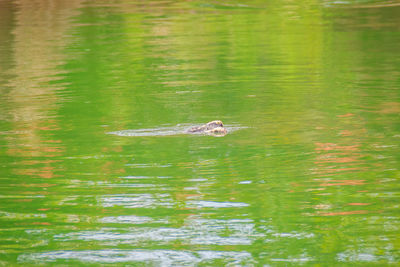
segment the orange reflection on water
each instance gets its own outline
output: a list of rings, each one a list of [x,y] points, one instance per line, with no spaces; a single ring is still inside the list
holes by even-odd
[[[20,175],[37,176],[35,177],[45,178],[47,179],[59,176],[60,175],[55,175],[54,171],[55,173],[56,168],[51,166],[42,166],[44,167],[29,168],[15,169],[15,173]]]
[[[367,132],[365,128],[362,124],[363,120],[360,116],[356,116],[352,113],[337,115],[336,123],[340,126],[334,127],[320,127],[323,140],[333,140],[330,142],[315,142],[315,156],[313,173],[319,177],[314,179],[317,184],[313,190],[326,190],[324,194],[320,193],[316,195],[334,195],[339,189],[341,197],[345,195],[346,199],[350,198],[353,190],[363,189],[367,183],[365,179],[347,179],[350,177],[342,177],[345,179],[332,179],[332,177],[341,177],[350,173],[366,171],[369,167],[365,163],[366,154],[362,149],[365,138],[364,137]],[[317,211],[312,215],[323,216],[343,216],[361,214],[365,214],[370,211],[365,210],[355,210],[351,211],[345,210],[341,210],[331,211],[332,206],[337,208],[337,200],[342,198],[336,196],[330,203],[326,198],[323,203],[317,204],[313,208]],[[348,210],[350,206],[366,206],[370,203],[363,203],[355,201],[344,205]],[[342,187],[344,188],[330,190],[330,187]],[[330,130],[334,130],[333,134]]]
[[[35,225],[46,225],[47,226],[52,224],[48,222],[33,222],[30,224]]]
[[[400,102],[387,102],[382,104],[380,110],[376,112],[383,114],[400,114]]]
[[[319,185],[322,186],[335,186],[352,185],[363,185],[365,184],[365,180],[330,180],[325,182],[324,182]]]
[[[45,188],[54,186],[57,184],[42,183],[38,183],[36,184],[20,184],[17,186],[28,187],[38,187]]]
[[[53,163],[60,162],[60,160],[52,160],[48,159],[50,160],[27,160],[21,161],[21,164],[25,165],[29,165],[44,164],[49,164]]]
[[[58,67],[67,60],[62,48],[66,45],[65,35],[71,29],[71,24],[68,18],[78,15],[82,0],[60,1],[41,1],[15,0],[12,5],[3,6],[9,8],[8,12],[13,13],[13,20],[4,31],[12,32],[13,37],[9,43],[10,59],[12,63],[6,70],[10,78],[6,81],[10,89],[6,91],[10,109],[8,111],[10,127],[7,137],[6,153],[14,158],[13,172],[20,175],[44,178],[54,178],[56,169],[61,165],[56,161],[52,161],[45,158],[60,156],[64,150],[61,140],[52,140],[52,132],[61,129],[55,115],[59,107],[60,100],[56,90],[61,89],[50,82],[57,80],[62,71]]]
[[[335,156],[342,155],[344,154],[342,153],[333,153],[328,156],[322,155],[317,157],[318,161],[313,162],[317,164],[329,162],[338,163],[346,163],[358,161],[358,157],[357,156],[351,157],[337,157]]]
[[[348,113],[346,114],[338,115],[336,116],[340,118],[351,117],[355,115],[352,113]]]
[[[362,162],[360,159],[362,155],[360,148],[360,145],[356,144],[348,145],[340,145],[333,143],[325,143],[315,142],[315,150],[317,154],[316,159],[314,162],[316,164],[316,168],[314,168],[314,174],[318,174],[320,176],[329,176],[345,172],[365,170],[365,166],[361,166]]]
[[[319,214],[319,215],[324,216],[337,216],[346,215],[361,214],[365,214],[369,212],[366,210],[357,210],[355,211],[350,211],[336,212],[320,213]]]
[[[351,136],[355,134],[351,131],[347,130],[343,130],[339,132],[340,135],[345,136]]]
[[[352,145],[344,146],[340,146],[334,143],[321,143],[317,142],[315,143],[316,147],[316,150],[319,151],[329,151],[333,150],[340,151],[359,151],[359,145]]]
[[[320,176],[330,176],[340,174],[343,172],[350,171],[358,171],[361,169],[357,168],[338,168],[332,169],[326,168],[328,169],[323,169],[318,172],[319,171],[315,171],[314,173],[319,175]]]

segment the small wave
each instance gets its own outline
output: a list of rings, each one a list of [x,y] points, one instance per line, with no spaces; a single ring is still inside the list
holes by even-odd
[[[127,263],[140,263],[162,266],[195,266],[200,263],[210,263],[214,260],[220,260],[228,262],[235,266],[242,265],[246,262],[252,261],[253,259],[250,253],[241,251],[193,251],[165,250],[152,250],[140,249],[132,250],[110,249],[104,250],[79,250],[81,251],[65,250],[51,251],[43,253],[37,253],[23,254],[18,257],[19,262],[37,263],[42,262],[52,262],[66,260],[77,260],[84,263],[103,263],[112,264],[129,262]]]
[[[137,129],[123,130],[110,132],[106,133],[109,134],[120,136],[140,137],[147,136],[167,136],[183,134],[187,134],[186,130],[194,126],[200,126],[200,124],[198,125],[194,125],[187,124],[183,125],[180,125],[169,127],[147,128],[143,129]],[[228,133],[231,133],[240,129],[249,128],[247,127],[235,125],[225,125],[225,129],[226,128]]]
[[[109,132],[106,134],[111,134],[121,136],[165,136],[183,134],[188,127],[179,126],[176,126],[172,127],[165,127],[153,128],[143,129],[123,130],[119,131]]]

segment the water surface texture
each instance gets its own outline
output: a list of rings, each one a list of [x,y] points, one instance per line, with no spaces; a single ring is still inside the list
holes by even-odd
[[[11,266],[212,266],[398,266],[400,262],[400,55],[400,3],[396,1],[329,1],[325,0],[289,1],[208,1],[126,1],[80,0],[56,1],[0,0],[0,265]],[[228,134],[222,137],[181,133],[186,129],[213,120],[222,120],[228,127]]]

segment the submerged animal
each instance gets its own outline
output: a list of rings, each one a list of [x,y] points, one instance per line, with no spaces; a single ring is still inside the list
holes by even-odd
[[[246,128],[248,127],[242,127],[230,125],[225,128],[221,120],[216,120],[200,126],[195,126],[188,129],[188,124],[181,125],[177,125],[172,127],[167,127],[149,128],[143,129],[123,130],[111,132],[107,133],[120,136],[164,136],[184,134],[189,134],[208,135],[218,137],[225,136],[228,132],[228,128],[230,133],[239,129]]]
[[[201,126],[189,128],[186,132],[191,133],[195,133],[211,135],[216,136],[223,136],[227,134],[227,131],[222,122],[223,121],[217,120],[209,122],[206,124]]]

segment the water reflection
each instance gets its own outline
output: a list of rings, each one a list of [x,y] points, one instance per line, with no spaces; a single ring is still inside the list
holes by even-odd
[[[122,206],[128,208],[141,208],[148,207],[152,208],[159,207],[173,207],[174,205],[173,200],[169,194],[164,194],[137,194],[121,195],[103,196],[100,201],[104,207]]]
[[[64,63],[66,59],[61,49],[67,45],[65,36],[71,25],[68,18],[77,14],[76,8],[80,7],[80,1],[71,1],[67,3],[58,3],[54,5],[49,2],[41,2],[35,3],[35,9],[32,5],[32,1],[25,1],[21,0],[15,2],[15,26],[11,29],[14,39],[12,45],[12,65],[4,72],[10,75],[5,84],[10,88],[2,98],[8,109],[4,111],[7,115],[6,119],[11,126],[6,133],[7,147],[7,155],[15,157],[28,158],[17,162],[13,169],[14,174],[48,179],[56,177],[56,173],[59,169],[59,160],[51,160],[64,152],[64,146],[61,140],[53,136],[54,132],[60,129],[59,122],[55,115],[60,99],[57,92],[61,87],[48,84],[57,79],[57,75],[62,73],[58,67]]]
[[[113,250],[64,251],[50,252],[39,254],[23,255],[18,258],[22,262],[39,262],[48,261],[52,262],[58,260],[74,260],[82,262],[95,263],[113,263],[136,262],[144,262],[148,264],[155,264],[158,266],[195,266],[199,263],[213,263],[213,261],[222,259],[226,263],[237,265],[245,264],[251,262],[252,258],[251,254],[247,252],[240,252],[208,251],[199,251],[193,252],[169,250],[129,250],[111,249]]]
[[[191,206],[195,207],[204,208],[208,207],[209,208],[221,208],[240,207],[245,207],[249,206],[248,204],[244,203],[226,202],[205,201],[188,201],[189,208]]]
[[[130,215],[128,216],[114,216],[101,218],[99,221],[103,223],[114,223],[133,224],[140,224],[152,222],[159,223],[165,223],[169,222],[166,220],[156,221],[158,220],[153,220],[152,218],[144,216],[138,216]]]
[[[134,1],[59,1],[31,2],[20,0],[10,4],[0,0],[0,60],[5,63],[0,65],[0,137],[2,173],[0,179],[0,231],[4,241],[0,246],[3,256],[0,265],[33,264],[153,264],[159,266],[233,265],[368,264],[396,264],[400,258],[396,247],[399,228],[398,211],[398,117],[400,104],[398,92],[398,7],[387,8],[381,3],[356,4],[352,3],[274,1],[267,3],[255,0],[245,4],[200,1],[161,1],[146,3]],[[242,129],[220,139],[179,134],[189,126],[216,118],[232,123],[231,130]]]
[[[108,242],[118,241],[118,244],[147,244],[151,241],[168,244],[172,241],[180,240],[181,244],[213,245],[214,246],[239,245],[251,245],[254,239],[264,237],[263,233],[256,231],[254,223],[250,220],[246,219],[216,220],[199,219],[194,216],[190,216],[185,220],[185,224],[180,228],[162,227],[152,228],[143,226],[139,228],[131,228],[120,231],[114,229],[98,231],[72,232],[68,234],[57,235],[53,238],[60,242],[64,242],[74,240],[82,240],[89,241],[94,240]],[[106,223],[142,224],[147,223],[167,223],[167,221],[159,220],[154,220],[145,217],[129,216],[122,216],[117,219],[108,217],[101,219],[101,222]],[[297,234],[295,238],[299,238],[311,237],[304,234]],[[271,236],[277,236],[276,233]]]

